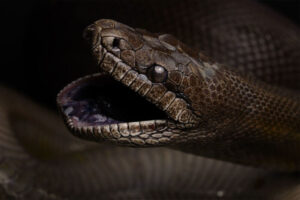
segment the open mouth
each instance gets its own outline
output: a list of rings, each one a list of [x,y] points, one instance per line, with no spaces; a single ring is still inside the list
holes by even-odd
[[[115,124],[126,122],[136,122],[152,120],[163,120],[168,118],[166,114],[151,103],[127,87],[112,78],[108,75],[102,74],[94,74],[80,79],[66,86],[58,96],[58,101],[62,112],[67,118],[72,120],[72,124],[77,127],[90,126],[99,126]]]
[[[179,136],[175,130],[191,128],[195,125],[197,121],[184,98],[166,87],[164,84],[168,77],[168,72],[163,65],[166,63],[158,64],[153,59],[149,65],[141,66],[135,59],[137,56],[135,50],[143,46],[141,38],[134,33],[134,30],[117,23],[111,20],[100,20],[86,29],[85,33],[85,37],[89,42],[92,47],[92,53],[96,60],[101,73],[90,75],[79,79],[66,86],[59,94],[57,98],[57,102],[68,127],[72,133],[80,137],[88,139],[105,140],[126,144],[149,145],[165,144]],[[114,25],[119,26],[120,29],[111,29]],[[148,60],[143,57],[139,59]],[[138,70],[136,64],[140,67]]]

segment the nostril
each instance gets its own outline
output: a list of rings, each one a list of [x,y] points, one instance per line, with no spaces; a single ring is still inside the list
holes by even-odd
[[[118,38],[114,38],[112,45],[113,48],[119,48],[119,46],[120,40]]]

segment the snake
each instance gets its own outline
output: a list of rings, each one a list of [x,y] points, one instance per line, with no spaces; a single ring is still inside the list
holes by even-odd
[[[0,88],[3,97],[0,102],[1,120],[0,199],[299,199],[299,177],[294,172],[299,169],[297,150],[299,141],[298,136],[300,128],[299,73],[298,57],[299,43],[299,29],[288,21],[267,9],[249,1],[204,1],[200,5],[195,1],[175,2],[179,5],[170,8],[168,18],[181,17],[182,21],[173,20],[174,24],[186,21],[177,32],[180,40],[169,34],[155,34],[142,29],[135,29],[113,20],[106,19],[98,20],[86,28],[84,36],[88,41],[100,72],[77,79],[65,87],[57,97],[58,106],[68,128],[72,134],[91,141],[85,141],[72,137],[54,112],[37,105],[21,95],[6,88]],[[134,147],[157,147],[155,148],[135,148],[114,146],[110,143]],[[178,12],[173,16],[169,16],[179,6],[185,18]],[[193,50],[180,41],[184,41],[191,45],[194,41],[193,47],[201,50]],[[191,36],[187,30],[205,34]],[[190,12],[192,8],[197,8],[203,12]],[[156,21],[167,29],[163,21]],[[212,4],[215,12],[209,9]]]
[[[149,146],[169,146],[184,151],[208,157],[250,165],[285,170],[298,170],[300,166],[298,151],[300,139],[300,98],[299,93],[268,84],[249,75],[245,75],[213,61],[200,52],[195,52],[169,34],[154,34],[144,30],[132,28],[115,21],[105,19],[97,21],[86,29],[85,36],[90,42],[92,47],[92,52],[102,73],[83,77],[67,86],[58,96],[58,103],[65,117],[68,127],[75,135],[101,142],[105,140],[113,143],[144,147]]]

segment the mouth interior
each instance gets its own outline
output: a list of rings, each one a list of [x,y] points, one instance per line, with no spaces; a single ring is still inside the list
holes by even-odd
[[[107,75],[102,75],[84,79],[79,81],[64,89],[58,98],[63,112],[67,116],[73,120],[74,125],[85,126],[83,125],[91,126],[111,124],[125,122],[144,121],[148,120],[165,119],[167,118],[166,114],[155,106],[155,105],[149,102],[135,92],[125,86]]]

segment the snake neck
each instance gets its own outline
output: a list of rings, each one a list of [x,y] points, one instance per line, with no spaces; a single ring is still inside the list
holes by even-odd
[[[204,119],[204,123],[200,123],[199,129],[190,132],[188,138],[192,139],[191,146],[180,145],[181,150],[199,154],[249,165],[278,169],[298,170],[300,166],[299,163],[300,158],[298,153],[300,140],[300,104],[299,97],[291,95],[287,90],[282,90],[265,84],[249,76],[243,76],[235,72],[220,66],[213,76],[205,79],[202,84],[194,88],[194,92],[189,97],[192,103],[192,107],[197,109],[195,112]]]

